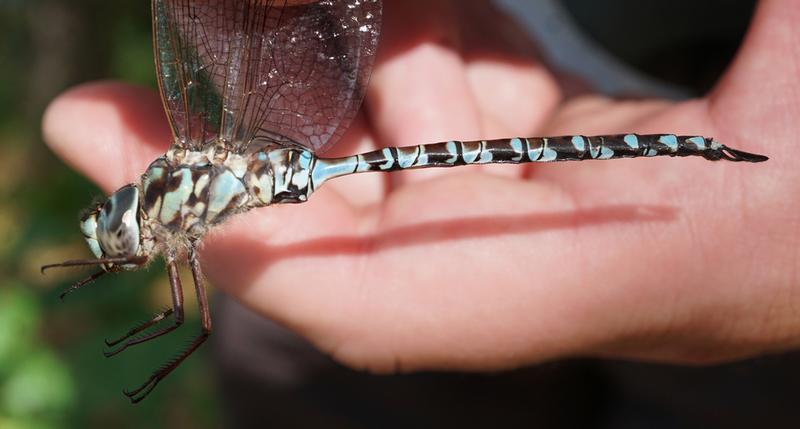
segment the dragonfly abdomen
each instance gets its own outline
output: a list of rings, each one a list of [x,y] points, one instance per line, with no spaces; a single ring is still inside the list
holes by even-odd
[[[480,164],[572,161],[661,156],[700,156],[709,160],[720,160],[759,162],[768,158],[731,149],[711,139],[700,136],[678,136],[673,134],[625,135],[542,137],[471,141],[453,141],[405,147],[391,147],[343,158],[318,159],[312,173],[313,188],[317,188],[327,180],[344,175],[372,171],[391,171],[409,169]]]

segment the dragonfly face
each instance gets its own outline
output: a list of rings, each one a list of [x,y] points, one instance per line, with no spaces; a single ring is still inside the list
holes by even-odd
[[[82,217],[80,226],[85,239],[91,251],[98,259],[115,258],[135,258],[139,251],[141,241],[139,219],[139,189],[133,185],[127,185],[114,193],[103,203]],[[138,265],[120,265],[124,269],[133,269]],[[114,264],[103,265],[105,269],[114,268]]]

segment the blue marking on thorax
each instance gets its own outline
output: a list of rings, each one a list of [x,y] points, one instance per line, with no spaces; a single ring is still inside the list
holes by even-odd
[[[303,189],[308,187],[310,178],[309,174],[313,157],[309,151],[301,151],[298,164],[298,170],[293,172],[291,183],[298,189]]]
[[[284,182],[287,177],[290,179],[290,175],[288,171],[286,171],[292,167],[285,165],[284,161],[286,154],[282,151],[270,151],[267,155],[273,170],[274,188],[273,193],[277,194],[286,190],[288,185]]]
[[[300,160],[299,165],[307,170],[310,166],[311,162],[313,158],[310,152],[306,151],[301,151],[300,154]]]
[[[623,140],[627,145],[633,149],[639,149],[640,145],[639,146],[639,141],[637,136],[633,134],[629,134],[624,136]]]
[[[165,169],[162,167],[151,167],[145,172],[145,177],[143,183],[143,187],[146,193],[147,188],[148,188],[152,181],[161,179],[165,173]]]
[[[207,186],[210,179],[210,175],[206,173],[198,177],[194,184],[194,193],[195,197],[200,198]]]
[[[272,190],[274,197],[288,192],[300,201],[304,201],[309,189],[310,173],[311,165],[314,161],[314,157],[309,151],[292,149],[271,150],[268,154],[273,173],[274,186]]]
[[[209,190],[209,195],[208,208],[206,214],[206,221],[213,221],[220,213],[226,209],[229,204],[233,199],[246,192],[244,185],[230,170],[227,170],[213,178]]]
[[[191,196],[194,186],[192,179],[191,169],[187,167],[180,169],[172,174],[172,177],[168,180],[171,182],[177,178],[180,181],[177,187],[172,191],[165,193],[159,216],[162,223],[168,223],[174,219],[180,212],[183,206]]]
[[[153,181],[163,180],[165,174],[165,169],[162,167],[151,167],[145,172],[143,183],[143,194],[147,196],[150,187]],[[148,217],[152,219],[157,219],[162,196],[157,196],[156,201],[144,202],[151,205],[145,207]]]
[[[659,137],[658,141],[663,144],[669,147],[671,152],[677,152],[678,148],[678,143],[677,136],[669,134],[671,135],[663,135]]]

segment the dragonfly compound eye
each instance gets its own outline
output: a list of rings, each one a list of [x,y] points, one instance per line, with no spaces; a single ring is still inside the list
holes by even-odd
[[[82,217],[80,223],[80,227],[86,241],[91,251],[97,259],[103,258],[103,252],[97,238],[97,217],[101,207],[96,207],[96,208]]]
[[[111,195],[99,211],[92,215],[83,222],[82,226],[90,227],[91,219],[96,216],[96,238],[103,253],[107,257],[126,257],[135,256],[139,248],[140,238],[140,228],[138,223],[139,193],[138,189],[131,184],[120,189]],[[92,237],[88,236],[87,242]]]

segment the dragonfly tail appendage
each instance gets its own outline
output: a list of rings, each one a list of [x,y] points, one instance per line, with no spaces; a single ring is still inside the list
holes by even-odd
[[[720,159],[737,162],[748,162],[755,163],[767,161],[769,158],[766,156],[743,151],[731,148],[720,144],[718,151],[720,154]]]
[[[664,156],[700,156],[709,160],[720,160],[754,162],[767,161],[767,157],[730,148],[709,138],[698,136],[679,136],[671,134],[653,134],[649,135],[627,134],[628,135],[543,137],[472,141],[453,141],[405,147],[391,147],[343,158],[323,158],[317,159],[312,172],[312,182],[315,189],[327,180],[345,175],[373,171],[385,172],[408,169],[479,164],[571,161]]]

